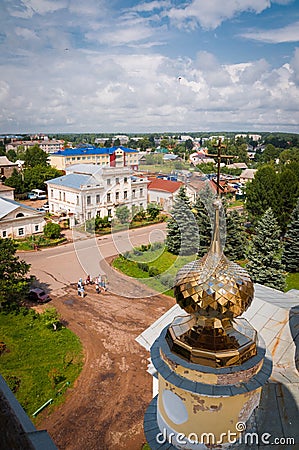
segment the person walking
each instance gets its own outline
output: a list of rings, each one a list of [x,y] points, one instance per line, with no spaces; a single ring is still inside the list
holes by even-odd
[[[84,286],[82,285],[80,289],[80,294],[83,299],[85,295],[85,293]]]

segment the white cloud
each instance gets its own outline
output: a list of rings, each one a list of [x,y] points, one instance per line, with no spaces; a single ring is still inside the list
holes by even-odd
[[[12,16],[23,18],[31,18],[35,14],[43,15],[49,13],[51,13],[64,8],[67,6],[66,0],[20,0],[19,4],[9,5],[10,12]]]
[[[182,7],[170,9],[167,13],[169,17],[176,25],[181,26],[195,27],[195,26],[199,25],[206,29],[215,29],[224,21],[232,18],[238,14],[248,11],[258,14],[271,6],[270,0],[220,0],[192,0],[192,2]]]
[[[288,25],[277,29],[265,30],[253,30],[246,33],[243,33],[239,36],[249,39],[273,44],[287,42],[299,42],[299,21]]]

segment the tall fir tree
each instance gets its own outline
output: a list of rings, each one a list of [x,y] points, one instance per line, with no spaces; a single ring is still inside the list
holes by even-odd
[[[207,252],[209,248],[211,241],[212,228],[211,224],[211,220],[209,211],[211,208],[212,201],[214,200],[214,197],[207,195],[206,196],[204,192],[203,195],[197,196],[195,204],[193,206],[192,210],[194,213],[197,222],[198,230],[198,257],[204,256]]]
[[[236,261],[244,259],[246,251],[247,241],[247,236],[245,231],[244,222],[244,217],[239,214],[236,210],[232,210],[227,212],[226,221],[226,238],[224,252],[227,257],[232,261]]]
[[[291,220],[288,226],[287,232],[285,236],[284,250],[282,260],[285,265],[288,272],[299,272],[299,198],[297,204],[291,215]]]
[[[172,216],[167,225],[167,230],[166,245],[169,252],[178,255],[187,255],[196,254],[198,251],[198,243],[199,237],[198,228],[195,217],[191,210],[190,203],[184,187],[181,187],[175,200],[171,214]]]
[[[283,290],[285,286],[285,279],[284,266],[281,260],[282,248],[282,244],[280,240],[280,236],[281,232],[276,219],[271,208],[269,208],[261,218],[256,227],[248,253],[248,263],[246,267],[253,281],[272,288]]]

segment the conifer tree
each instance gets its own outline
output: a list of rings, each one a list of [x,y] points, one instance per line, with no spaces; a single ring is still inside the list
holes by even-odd
[[[277,221],[270,207],[261,218],[256,227],[248,253],[248,263],[246,267],[253,281],[276,289],[283,290],[285,285],[285,280],[284,267],[281,261],[282,245],[280,241],[280,230],[278,226]]]
[[[210,205],[213,200],[212,198],[207,199],[207,198],[201,196],[197,196],[197,198],[192,210],[194,212],[197,223],[198,229],[198,256],[200,257],[204,256],[207,252],[209,248],[211,241],[211,235],[212,231],[211,220],[208,210]],[[208,205],[206,204],[207,200],[209,203]]]
[[[285,241],[283,254],[283,258],[282,258],[288,272],[299,272],[299,198],[297,204],[291,216],[291,220],[288,226],[287,232],[285,236]]]
[[[244,259],[246,250],[247,241],[247,237],[244,226],[244,219],[236,210],[232,210],[227,213],[226,220],[226,238],[224,252],[227,257],[232,261],[236,261]]]
[[[198,228],[194,214],[192,213],[189,200],[186,194],[185,188],[181,187],[175,201],[171,212],[172,216],[167,225],[167,229],[166,246],[171,253],[178,255],[187,255],[196,254],[198,251],[198,235],[199,237]]]

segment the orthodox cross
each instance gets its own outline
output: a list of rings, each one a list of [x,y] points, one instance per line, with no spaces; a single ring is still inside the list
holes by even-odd
[[[213,145],[213,146],[217,148],[217,179],[216,183],[217,189],[217,196],[219,196],[221,187],[220,184],[220,170],[221,158],[226,158],[230,159],[235,157],[231,155],[225,155],[221,154],[221,150],[222,148],[226,148],[226,145],[222,144],[221,139],[222,138],[219,138],[218,143]],[[207,156],[215,157],[215,154],[208,154]]]

